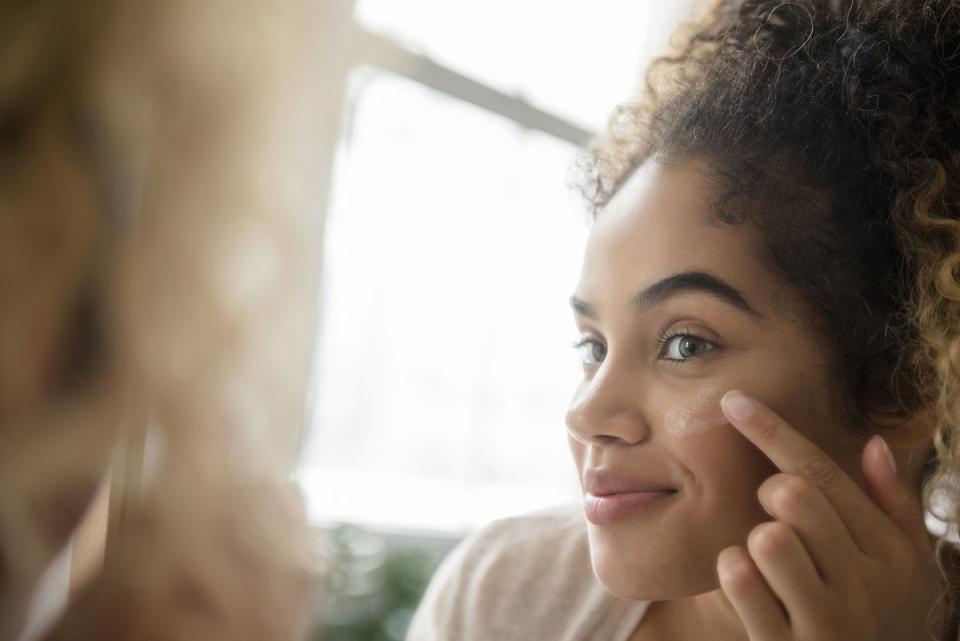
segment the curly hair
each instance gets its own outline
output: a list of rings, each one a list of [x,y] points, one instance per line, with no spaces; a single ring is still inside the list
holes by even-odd
[[[637,167],[649,160],[673,162],[695,157],[707,158],[718,194],[712,214],[725,224],[753,223],[762,233],[761,259],[809,302],[813,317],[805,319],[829,346],[832,404],[837,418],[859,436],[891,430],[919,412],[930,416],[931,447],[918,490],[925,508],[955,531],[960,524],[956,501],[942,501],[943,493],[954,499],[960,470],[960,3],[952,0],[718,0],[676,31],[671,50],[650,65],[641,97],[614,110],[606,130],[581,157],[581,188],[595,217]],[[937,539],[937,559],[952,595],[960,586],[941,555],[945,539]]]

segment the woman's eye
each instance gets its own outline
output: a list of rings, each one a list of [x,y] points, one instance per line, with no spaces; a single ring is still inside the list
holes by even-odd
[[[605,356],[606,348],[600,343],[592,339],[583,339],[574,343],[573,347],[582,353],[582,361],[584,365],[590,366],[599,364]]]
[[[666,360],[682,362],[695,358],[708,351],[711,351],[714,347],[713,343],[699,336],[688,333],[681,333],[666,337],[663,341]]]

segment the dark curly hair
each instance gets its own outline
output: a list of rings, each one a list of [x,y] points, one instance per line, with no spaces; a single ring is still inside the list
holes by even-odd
[[[830,347],[831,390],[836,416],[858,436],[889,430],[922,411],[931,413],[933,445],[918,489],[926,508],[951,527],[960,524],[956,506],[933,502],[936,487],[950,487],[960,472],[960,145],[960,2],[945,0],[719,0],[678,30],[670,53],[654,61],[646,75],[645,93],[637,102],[621,105],[582,159],[581,187],[595,216],[637,167],[651,159],[669,163],[697,157],[707,159],[719,196],[715,202],[714,216],[728,224],[752,223],[762,232],[762,259],[809,303],[813,316],[805,319]],[[943,539],[937,541],[937,559],[955,594],[958,584],[941,558]]]

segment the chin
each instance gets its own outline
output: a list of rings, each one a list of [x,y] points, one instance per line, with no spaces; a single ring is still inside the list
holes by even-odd
[[[636,601],[646,601],[665,600],[695,595],[715,590],[720,587],[714,562],[710,561],[710,553],[695,554],[674,542],[666,542],[667,549],[652,543],[646,546],[633,537],[626,537],[633,543],[629,546],[619,543],[616,532],[607,531],[607,527],[589,527],[590,558],[594,574],[605,589],[619,598]]]

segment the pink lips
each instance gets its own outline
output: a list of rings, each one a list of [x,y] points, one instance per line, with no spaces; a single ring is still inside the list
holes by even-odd
[[[607,525],[627,517],[664,504],[665,499],[676,494],[677,488],[670,482],[657,479],[653,477],[641,478],[625,476],[604,468],[588,468],[584,475],[584,506],[586,518],[596,525]]]

